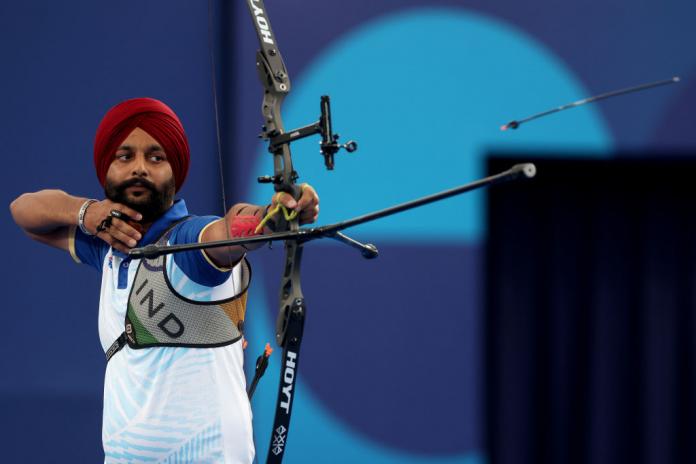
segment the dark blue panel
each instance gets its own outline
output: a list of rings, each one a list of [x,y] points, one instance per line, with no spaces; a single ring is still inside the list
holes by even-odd
[[[48,393],[17,393],[0,396],[0,408],[5,418],[12,417],[11,421],[3,420],[0,424],[0,445],[2,449],[2,461],[8,463],[36,464],[49,462],[57,464],[103,462],[104,457],[101,447],[101,426],[100,413],[102,405],[101,397],[97,395]]]

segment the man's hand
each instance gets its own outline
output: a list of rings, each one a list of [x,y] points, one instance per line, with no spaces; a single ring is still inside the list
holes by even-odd
[[[111,211],[117,211],[128,217],[134,221],[139,221],[143,218],[141,214],[125,205],[106,199],[101,201],[93,203],[87,208],[84,219],[84,224],[88,231],[94,234],[117,250],[126,253],[132,249],[142,237],[142,227],[137,223],[124,220],[112,216]],[[109,217],[111,225],[102,231],[98,232],[98,226]]]
[[[291,211],[296,211],[300,214],[298,218],[301,224],[312,223],[316,221],[319,211],[319,198],[315,190],[307,184],[303,184],[301,197],[297,200],[287,193],[276,193],[272,198],[271,208],[243,203],[236,204],[228,211],[226,219],[221,219],[210,224],[203,232],[201,236],[201,241],[206,242],[223,240],[240,236],[232,233],[226,228],[235,222],[235,218],[254,217],[257,225],[263,218],[264,214],[272,208],[279,204],[284,206]],[[209,257],[218,267],[231,267],[241,259],[247,251],[251,251],[264,245],[262,244],[249,245],[242,246],[218,247],[204,250],[205,255]],[[267,234],[272,232],[271,228],[266,230]]]
[[[271,207],[275,207],[279,203],[288,209],[297,211],[299,214],[299,224],[307,224],[316,222],[319,212],[319,198],[313,187],[306,183],[301,185],[302,192],[301,197],[297,201],[289,194],[282,192],[276,193],[273,197]]]

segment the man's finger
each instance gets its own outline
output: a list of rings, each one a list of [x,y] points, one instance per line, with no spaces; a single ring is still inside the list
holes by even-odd
[[[142,215],[138,212],[127,206],[119,203],[113,203],[110,209],[117,211],[124,214],[133,220],[138,221],[142,220]]]
[[[123,232],[118,228],[112,225],[107,231],[113,238],[130,247],[135,247],[138,241],[127,234]],[[115,218],[113,222],[117,221]],[[129,228],[130,226],[125,225]]]
[[[131,238],[139,241],[142,237],[141,233],[129,223],[121,219],[113,218],[112,223],[111,229],[115,228],[127,236]]]
[[[297,201],[289,194],[285,192],[279,192],[273,196],[273,202],[274,204],[278,203],[284,206],[289,209],[296,209],[297,205]]]
[[[121,242],[112,237],[108,232],[104,231],[97,233],[97,237],[101,239],[115,249],[119,251],[127,254],[131,249],[125,245]]]
[[[316,222],[319,212],[319,206],[315,205],[314,207],[303,210],[299,218],[301,224],[305,224],[312,223]]]
[[[113,211],[117,211],[136,221],[142,220],[142,215],[128,206],[119,203],[115,203],[107,199],[89,206],[86,211],[85,218],[85,225],[91,230],[98,229],[99,225],[103,223],[104,220],[109,219],[112,221],[115,219],[111,213]]]
[[[296,210],[299,211],[303,211],[309,209],[315,204],[312,198],[304,196],[298,200]]]
[[[314,205],[309,207],[305,209],[300,213],[300,217],[305,218],[310,218],[319,214],[319,207],[318,205]]]
[[[301,211],[310,208],[315,205],[319,204],[319,198],[313,188],[307,184],[304,184],[302,191],[302,194],[298,202],[296,210]]]

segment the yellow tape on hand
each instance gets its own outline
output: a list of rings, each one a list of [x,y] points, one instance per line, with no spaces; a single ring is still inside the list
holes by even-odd
[[[280,211],[283,211],[283,216],[286,221],[291,221],[295,219],[298,215],[298,211],[288,209],[287,207],[283,205],[278,201],[281,195],[285,194],[285,192],[279,192],[276,199],[276,203],[274,207],[269,209],[264,217],[255,229],[255,233],[258,234],[262,232],[265,225],[268,221]]]

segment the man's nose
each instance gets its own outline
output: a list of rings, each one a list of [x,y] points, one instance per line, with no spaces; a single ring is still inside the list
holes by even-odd
[[[145,177],[148,175],[146,159],[144,152],[137,152],[135,158],[134,156],[132,168],[133,169],[132,174],[141,177]]]

